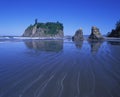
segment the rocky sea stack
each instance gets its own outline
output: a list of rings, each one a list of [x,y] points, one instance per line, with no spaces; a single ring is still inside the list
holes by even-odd
[[[97,27],[93,26],[91,30],[91,33],[89,37],[89,40],[103,40],[104,39],[99,30]]]
[[[84,39],[83,34],[83,33],[82,29],[80,29],[76,31],[74,36],[72,38],[73,41],[80,41]]]
[[[63,24],[59,22],[54,22],[40,23],[37,22],[37,18],[35,21],[35,24],[33,25],[31,25],[28,27],[27,28],[24,32],[22,36],[25,37],[53,37],[62,38],[64,35],[63,28]]]

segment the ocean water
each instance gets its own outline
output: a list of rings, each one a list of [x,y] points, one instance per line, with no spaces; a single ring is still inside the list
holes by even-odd
[[[0,40],[0,97],[120,97],[120,42],[114,41],[107,41],[103,42],[103,41],[94,42],[82,41],[77,43],[73,42],[70,40],[13,40]]]

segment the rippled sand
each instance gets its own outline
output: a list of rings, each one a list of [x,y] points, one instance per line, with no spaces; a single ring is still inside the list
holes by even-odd
[[[74,43],[70,41],[54,40],[49,41],[47,40],[29,40],[25,41],[3,42],[0,45],[0,97],[120,97],[120,42],[92,42],[82,41],[78,43]]]

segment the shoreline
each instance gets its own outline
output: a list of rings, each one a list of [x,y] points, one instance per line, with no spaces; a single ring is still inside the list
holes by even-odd
[[[112,37],[104,37],[105,40],[119,40],[120,42],[120,38]]]
[[[0,37],[0,39],[6,39],[10,40],[8,39],[12,40],[17,39],[23,40],[26,39],[24,40],[34,39],[47,40],[49,40],[54,39],[52,40],[57,39],[64,39],[64,36],[63,38],[61,37],[16,37],[12,36],[14,37]]]
[[[14,36],[16,37],[13,36],[11,37],[0,37],[0,40],[59,40],[72,39],[72,37],[67,38],[66,36],[62,37],[21,37],[17,36],[19,37]],[[120,41],[120,38],[112,37],[104,37],[103,41]],[[89,39],[86,37],[85,36],[83,41],[87,41]]]

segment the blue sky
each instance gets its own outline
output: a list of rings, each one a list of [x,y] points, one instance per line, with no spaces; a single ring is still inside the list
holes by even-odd
[[[120,0],[75,0],[1,0],[0,3],[0,35],[22,35],[27,26],[34,23],[35,18],[37,18],[39,22],[54,22],[58,21],[63,23],[65,35],[74,35],[75,31],[80,28],[82,28],[84,33],[84,35],[89,35],[91,31],[91,26],[96,26],[101,29],[100,30],[102,34],[106,34],[109,31],[115,27],[115,23],[120,19]]]

